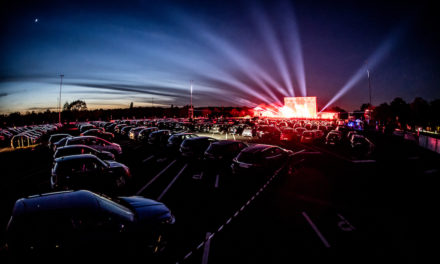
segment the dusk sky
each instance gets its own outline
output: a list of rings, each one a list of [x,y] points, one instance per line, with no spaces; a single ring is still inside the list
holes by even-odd
[[[84,100],[90,108],[127,108],[132,101],[135,106],[181,106],[189,104],[191,79],[193,82],[193,102],[194,106],[255,106],[261,103],[282,102],[284,96],[317,96],[319,108],[338,106],[350,111],[369,101],[367,67],[370,73],[373,105],[388,102],[398,96],[410,103],[417,96],[429,101],[440,98],[440,47],[437,9],[428,1],[198,1],[19,1],[1,4],[0,93],[0,113],[53,110],[59,106],[60,73],[64,75],[62,89],[62,105],[67,101]]]

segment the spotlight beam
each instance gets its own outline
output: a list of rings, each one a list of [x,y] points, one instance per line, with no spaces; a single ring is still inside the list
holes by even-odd
[[[253,17],[255,22],[256,22],[262,36],[272,55],[276,65],[279,71],[290,96],[295,96],[295,95],[286,63],[279,44],[277,40],[273,30],[270,25],[267,17],[260,9],[255,6],[253,10]]]
[[[384,41],[366,61],[370,62],[369,63],[368,68],[370,70],[379,64],[384,58],[391,50],[395,44],[402,30],[398,30]],[[350,90],[366,75],[367,71],[367,65],[363,64],[355,73],[346,83],[335,95],[321,110],[320,112],[324,111],[328,107],[336,101],[343,96]]]
[[[286,26],[285,32],[287,32],[286,37],[290,40],[287,42],[291,44],[292,51],[293,52],[289,52],[291,49],[287,49],[290,60],[293,64],[293,69],[300,90],[301,96],[307,96],[306,76],[305,75],[303,55],[302,51],[301,40],[298,26],[296,22],[297,21],[293,7],[286,1],[283,2],[281,13],[282,11],[286,12],[285,21],[284,25]]]

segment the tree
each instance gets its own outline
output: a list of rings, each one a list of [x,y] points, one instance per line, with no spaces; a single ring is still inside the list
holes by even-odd
[[[63,111],[69,111],[70,109],[70,104],[66,101],[63,107]]]
[[[417,125],[427,125],[427,121],[429,120],[430,110],[430,106],[427,101],[426,101],[420,97],[418,97],[414,99],[414,101],[410,104],[411,114],[411,120]]]
[[[85,101],[80,100],[76,100],[69,104],[69,109],[73,111],[78,111],[87,110],[87,106],[85,102]]]
[[[364,111],[368,109],[371,109],[372,107],[372,105],[368,103],[365,103],[361,105],[360,110],[360,111]]]
[[[133,105],[134,107],[133,102],[131,102],[129,108],[132,109],[133,109]]]

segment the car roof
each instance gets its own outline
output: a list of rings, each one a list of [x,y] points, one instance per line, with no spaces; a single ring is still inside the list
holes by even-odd
[[[177,136],[190,135],[197,135],[193,133],[189,133],[185,132],[183,133],[179,133],[171,135],[173,136]]]
[[[243,149],[242,152],[253,153],[261,152],[265,150],[277,146],[272,145],[262,144],[254,144],[256,145],[252,145]]]
[[[94,155],[90,154],[78,154],[76,155],[71,155],[57,158],[56,160],[55,158],[55,162],[63,162],[72,160],[85,159],[96,159],[98,158]]]
[[[230,145],[234,144],[241,143],[241,141],[235,140],[221,140],[211,143],[214,145]],[[245,144],[244,142],[243,144]]]
[[[201,141],[206,140],[212,139],[217,141],[215,138],[203,136],[202,137],[198,137],[190,138],[186,139],[186,141],[198,141],[203,140]]]
[[[94,209],[99,209],[99,204],[97,200],[97,195],[89,191],[85,190],[79,190],[77,191],[67,191],[47,193],[38,195],[31,196],[17,200],[14,209],[14,215],[20,214],[39,213],[43,211],[53,211],[65,209],[71,210],[72,209],[83,209],[87,208]]]
[[[71,145],[63,146],[59,148],[56,149],[59,150],[68,149],[79,148],[85,148],[94,150],[98,152],[99,151],[89,146],[85,145],[77,144],[79,145]]]

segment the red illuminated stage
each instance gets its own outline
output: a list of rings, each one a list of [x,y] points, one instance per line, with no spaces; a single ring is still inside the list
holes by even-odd
[[[337,113],[329,112],[317,112],[317,97],[284,97],[284,105],[270,105],[262,104],[254,108],[254,115],[259,117],[282,118],[312,119],[337,119]]]

